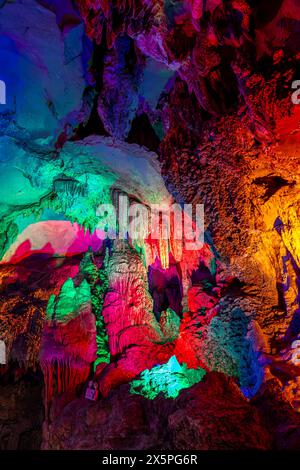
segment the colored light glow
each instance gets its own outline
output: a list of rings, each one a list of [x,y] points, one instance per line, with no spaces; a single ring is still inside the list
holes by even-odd
[[[200,382],[206,373],[204,369],[200,368],[194,369],[190,369],[184,364],[180,365],[176,357],[177,356],[172,356],[168,362],[160,366],[154,366],[151,370],[147,369],[143,371],[140,379],[132,380],[130,391],[133,394],[141,395],[152,400],[161,393],[167,398],[175,399],[179,394],[182,389],[186,389],[199,382]]]
[[[46,313],[48,319],[54,319],[58,321],[64,321],[64,318],[70,314],[79,311],[81,305],[85,303],[90,301],[91,297],[90,286],[85,279],[77,288],[74,285],[73,281],[70,277],[63,285],[60,293],[57,299],[55,295],[51,295],[48,302]]]

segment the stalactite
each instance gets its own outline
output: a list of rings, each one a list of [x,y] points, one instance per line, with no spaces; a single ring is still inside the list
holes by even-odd
[[[41,361],[41,367],[44,375],[45,389],[45,402],[46,418],[47,418],[51,403],[54,397],[62,394],[66,392],[75,392],[77,387],[85,382],[88,378],[90,371],[90,364],[81,362],[76,358],[55,359],[55,358],[49,361]]]
[[[159,239],[159,252],[161,264],[163,269],[167,269],[169,266],[169,244],[168,240]]]

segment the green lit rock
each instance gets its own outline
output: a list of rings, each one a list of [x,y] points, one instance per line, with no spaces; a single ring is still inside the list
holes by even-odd
[[[139,379],[133,380],[131,383],[130,393],[141,395],[151,400],[161,393],[167,398],[176,398],[182,389],[188,388],[202,380],[206,372],[203,368],[193,369],[188,369],[186,364],[180,365],[176,357],[177,356],[172,356],[168,362],[160,366],[156,366],[149,370],[147,369],[143,371]]]
[[[167,310],[163,312],[161,316],[160,321],[161,328],[165,336],[168,341],[172,341],[176,339],[178,337],[180,326],[180,317],[170,308],[167,309]]]
[[[139,200],[148,205],[152,203],[169,204],[172,199],[165,187],[156,155],[134,144],[114,141],[108,137],[92,136],[81,141],[67,142],[58,154],[48,147],[23,145],[23,137],[0,136],[0,154],[4,156],[0,161],[0,260],[8,262],[23,242],[27,241],[27,253],[23,246],[22,257],[31,254],[31,245],[45,246],[47,241],[41,245],[43,237],[38,237],[34,226],[37,222],[51,220],[64,220],[77,224],[92,233],[96,230],[113,230],[114,214],[104,215],[100,205],[112,204],[112,187],[128,194],[136,194]]]
[[[87,252],[83,258],[80,265],[80,271],[90,285],[92,309],[96,319],[96,333],[97,353],[97,357],[94,363],[94,370],[100,364],[110,363],[110,355],[108,343],[108,338],[102,313],[104,297],[108,287],[107,274],[107,270],[108,250],[106,250],[102,266],[99,270],[93,260],[93,256],[91,252]]]
[[[63,322],[70,319],[71,314],[77,314],[81,310],[83,306],[91,302],[91,294],[90,287],[87,281],[85,280],[76,288],[72,279],[70,277],[63,285],[61,289],[60,293],[57,298],[55,295],[51,295],[49,299],[46,311],[46,315],[48,320],[54,320]]]

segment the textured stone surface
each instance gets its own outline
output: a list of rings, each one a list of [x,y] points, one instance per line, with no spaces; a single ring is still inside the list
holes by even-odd
[[[43,403],[41,373],[30,371],[26,374],[24,378],[20,378],[20,375],[24,375],[24,370],[20,371],[16,366],[15,370],[1,377],[0,388],[0,450],[26,450],[36,450],[40,449],[42,438],[42,426],[44,418],[44,410]]]
[[[150,400],[134,395],[129,395],[127,386],[123,386],[104,400],[94,403],[83,400],[72,401],[55,415],[44,434],[43,447],[53,449],[100,449],[110,450],[117,449],[128,449],[185,450],[189,449],[198,450],[216,449],[220,450],[239,449],[268,449],[271,445],[271,438],[257,410],[245,400],[234,383],[220,374],[208,374],[201,383],[181,392],[177,400],[168,400],[161,398]]]
[[[300,436],[299,435],[299,427],[300,423],[299,418],[299,413],[297,413],[286,399],[282,391],[281,382],[277,379],[271,376],[264,385],[256,398],[255,398],[254,403],[261,412],[267,427],[272,434],[274,441],[274,447],[278,449],[288,450],[286,449],[295,450],[299,449]]]

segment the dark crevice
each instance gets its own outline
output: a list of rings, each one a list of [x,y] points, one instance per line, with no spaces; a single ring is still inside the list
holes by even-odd
[[[283,0],[272,0],[274,1],[266,0],[248,0],[249,5],[253,8],[254,11],[253,15],[255,26],[258,29],[263,27],[269,23],[275,18],[279,11],[282,5]]]
[[[90,115],[88,120],[86,124],[82,123],[79,125],[76,131],[76,135],[71,139],[75,141],[77,140],[81,140],[87,137],[92,135],[109,136],[108,132],[105,129],[101,119],[99,116],[97,109],[97,98],[96,98]]]
[[[84,93],[83,99],[87,104],[87,106],[91,106],[91,112],[86,122],[80,123],[75,132],[75,134],[70,140],[74,141],[83,139],[92,135],[109,136],[98,113],[98,96],[103,87],[104,56],[107,50],[106,40],[105,42],[104,39],[100,45],[93,43],[93,53],[90,68],[89,70],[95,81],[94,87],[87,87]],[[103,35],[105,38],[105,30]],[[91,104],[88,104],[89,100]]]
[[[193,270],[191,278],[192,286],[202,286],[204,290],[209,290],[216,285],[215,277],[212,275],[208,267],[203,264],[205,263],[200,263],[200,264],[198,268],[199,269]]]
[[[253,181],[254,184],[258,186],[262,186],[265,190],[265,195],[264,193],[263,199],[266,201],[272,197],[278,190],[285,186],[290,186],[294,184],[294,182],[290,182],[280,176],[267,176],[263,177],[259,177],[254,180]]]
[[[6,412],[0,414],[0,450],[37,450],[41,448],[42,438],[42,427],[44,419],[43,390],[44,384],[43,375],[39,367],[35,370],[28,368],[22,367],[16,362],[11,362],[5,366],[0,366],[0,385],[1,407]]]
[[[182,284],[179,271],[176,265],[171,265],[169,269],[163,270],[155,266],[150,266],[148,271],[149,291],[153,299],[153,308],[155,316],[159,321],[162,312],[170,308],[181,317],[182,315],[182,299],[183,297]]]
[[[142,113],[141,115],[137,116],[133,119],[130,131],[126,140],[129,143],[135,143],[157,153],[159,149],[160,144],[160,140],[156,134],[154,130],[146,113]]]

